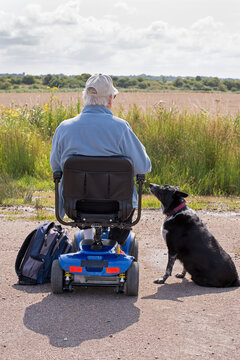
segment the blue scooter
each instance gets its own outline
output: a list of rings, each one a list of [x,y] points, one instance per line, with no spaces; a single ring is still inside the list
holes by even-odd
[[[141,212],[141,200],[142,186],[145,179],[144,175],[137,175],[138,193],[139,201],[137,219],[132,222],[122,220],[120,216],[125,216],[133,211],[120,198],[126,195],[122,194],[119,199],[119,186],[126,186],[126,175],[121,179],[122,172],[130,169],[130,181],[127,185],[131,184],[131,190],[128,195],[132,203],[132,165],[129,159],[124,157],[85,157],[75,155],[67,160],[64,166],[63,177],[63,193],[65,209],[69,217],[75,221],[67,222],[60,218],[58,206],[59,202],[59,184],[62,176],[60,172],[54,173],[55,189],[55,210],[57,219],[61,224],[81,228],[75,234],[72,242],[73,252],[61,255],[53,262],[51,274],[51,285],[53,293],[57,294],[72,290],[74,286],[103,286],[114,287],[116,292],[122,292],[129,296],[137,296],[139,287],[138,243],[134,233],[131,230],[123,245],[119,245],[118,241],[109,238],[110,229],[115,226],[124,229],[129,229],[140,220]],[[115,190],[109,200],[109,194],[104,198],[100,187],[97,191],[100,195],[100,201],[96,195],[96,188],[101,182],[101,174],[114,174],[115,180],[117,165],[121,165],[117,179],[117,185],[112,181],[111,185]],[[87,195],[77,191],[72,186],[72,180],[76,185],[82,178],[84,172],[85,184],[79,184],[79,188],[86,186],[86,178],[89,171],[91,175],[90,181],[92,185],[88,187]],[[95,229],[94,239],[85,239],[83,229],[91,227]],[[96,164],[101,161],[100,172],[95,170]],[[117,197],[118,205],[113,203]],[[96,171],[96,177],[93,176],[93,171]],[[91,190],[93,186],[94,200]]]

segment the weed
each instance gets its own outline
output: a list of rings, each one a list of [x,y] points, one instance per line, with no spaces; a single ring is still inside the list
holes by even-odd
[[[42,209],[43,207],[39,198],[35,199],[35,205],[34,206],[37,211]]]
[[[32,202],[33,192],[33,191],[34,190],[31,189],[27,190],[24,196],[23,202],[24,204],[28,204]]]

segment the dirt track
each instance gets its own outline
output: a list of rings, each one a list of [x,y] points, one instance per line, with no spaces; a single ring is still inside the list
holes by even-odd
[[[140,289],[138,298],[127,297],[122,294],[115,294],[112,289],[94,288],[79,288],[71,294],[55,295],[51,293],[49,284],[30,287],[16,285],[17,280],[14,268],[14,264],[17,252],[26,235],[40,223],[23,220],[10,221],[2,217],[1,245],[0,312],[0,360],[28,359],[32,360],[69,359],[73,360],[156,359],[228,359],[236,360],[240,358],[240,343],[239,339],[240,325],[239,288],[220,289],[199,287],[190,280],[189,276],[184,280],[177,279],[173,276],[167,280],[167,284],[158,286],[153,284],[153,280],[164,272],[167,259],[165,245],[159,233],[163,216],[160,211],[144,211],[141,222],[134,228],[140,244]],[[240,246],[240,214],[227,213],[221,214],[199,212],[199,215],[227,252],[231,254],[240,274],[240,258],[239,252]],[[174,273],[181,269],[178,263],[174,269]]]

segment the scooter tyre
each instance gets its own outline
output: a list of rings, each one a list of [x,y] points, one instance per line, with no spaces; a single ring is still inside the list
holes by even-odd
[[[124,291],[125,295],[130,296],[136,296],[138,295],[139,283],[139,266],[138,262],[134,261],[133,261],[126,273],[126,279]]]
[[[58,259],[55,259],[52,264],[51,275],[51,288],[53,293],[55,294],[59,294],[63,293],[63,271],[61,267]]]

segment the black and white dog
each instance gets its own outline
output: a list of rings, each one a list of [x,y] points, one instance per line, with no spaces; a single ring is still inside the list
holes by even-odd
[[[180,260],[184,267],[182,273],[175,275],[179,278],[184,278],[186,272],[190,273],[192,280],[197,284],[201,286],[222,287],[240,286],[240,282],[238,276],[235,266],[231,258],[223,249],[192,209],[186,205],[184,198],[189,195],[178,190],[180,188],[167,185],[161,186],[154,184],[150,184],[150,190],[160,201],[163,212],[166,216],[162,229],[162,235],[166,242],[168,249],[168,263],[164,277],[153,282],[162,285],[171,274],[174,263],[176,259]]]

